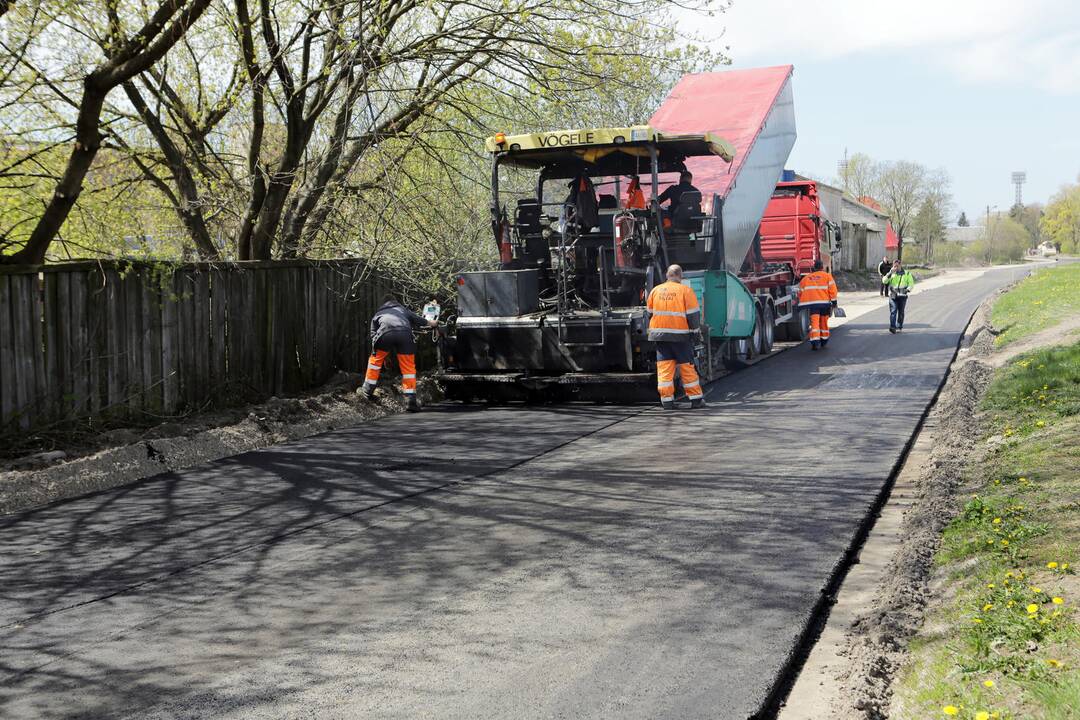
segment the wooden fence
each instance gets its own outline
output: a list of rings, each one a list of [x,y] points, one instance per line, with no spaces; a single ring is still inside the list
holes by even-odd
[[[389,283],[366,271],[360,261],[298,262],[280,263],[149,265],[121,262],[84,262],[25,268],[0,268],[0,435],[27,431],[47,424],[79,419],[147,414],[169,416],[229,397],[287,394],[322,384],[337,370],[362,371],[368,351],[367,323]]]

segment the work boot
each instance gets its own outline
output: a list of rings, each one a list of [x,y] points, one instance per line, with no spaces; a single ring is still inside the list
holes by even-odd
[[[897,331],[898,330],[894,327],[890,327],[889,330],[889,331],[891,334],[895,334]]]
[[[692,400],[690,405],[691,409],[700,409],[706,407],[706,403],[704,398],[698,398]]]
[[[375,397],[375,386],[370,385],[366,383],[360,387],[359,393],[368,401],[373,401]]]
[[[828,340],[822,340],[820,344],[821,349],[825,349],[826,345],[827,347]]]
[[[814,351],[818,351],[819,347],[817,342],[812,342],[811,345],[811,350]]]
[[[675,404],[673,400],[667,401],[661,399],[661,405],[663,409],[671,411],[675,410]]]
[[[414,395],[410,395],[407,402],[406,411],[412,413],[419,412],[421,408],[420,407]]]

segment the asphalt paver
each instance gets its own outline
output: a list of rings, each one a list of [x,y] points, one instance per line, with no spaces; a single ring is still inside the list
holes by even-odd
[[[649,407],[589,406],[479,408],[448,405],[336,431],[0,519],[0,718],[127,717],[746,718],[757,714],[781,680],[827,584],[842,564],[945,374],[969,316],[987,294],[1026,271],[1004,270],[912,297],[904,332],[890,336],[885,305],[838,329],[824,352],[798,346],[710,386],[708,410],[668,413]]]

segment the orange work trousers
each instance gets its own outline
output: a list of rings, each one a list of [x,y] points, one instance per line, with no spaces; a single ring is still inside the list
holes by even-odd
[[[658,390],[662,403],[674,402],[675,391],[674,382],[676,370],[678,370],[684,390],[688,398],[692,400],[698,400],[703,398],[703,393],[698,375],[692,361],[693,355],[693,349],[690,343],[657,342],[657,366]]]
[[[416,375],[415,356],[411,354],[397,353],[396,357],[402,377],[402,387],[405,395],[414,395],[416,391]],[[376,349],[369,358],[365,380],[365,384],[373,387],[377,385],[382,367],[390,355],[390,351]]]
[[[814,313],[810,315],[810,329],[809,338],[812,343],[822,343],[827,342],[830,336],[829,323],[829,315]]]

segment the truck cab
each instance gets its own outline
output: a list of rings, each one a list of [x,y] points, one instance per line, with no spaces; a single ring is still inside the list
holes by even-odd
[[[827,216],[819,197],[817,183],[811,180],[798,180],[778,183],[762,217],[760,228],[760,260],[766,266],[789,266],[795,281],[811,271],[815,261],[820,259],[826,270],[831,272],[833,256],[840,250],[840,226]]]

